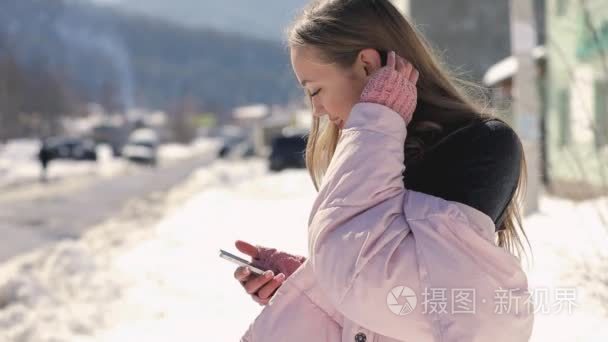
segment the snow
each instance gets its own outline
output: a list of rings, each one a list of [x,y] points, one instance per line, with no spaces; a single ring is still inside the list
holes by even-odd
[[[212,138],[198,138],[188,145],[173,143],[168,143],[160,145],[158,154],[161,161],[176,161],[192,157],[196,155],[206,154],[212,150],[216,151],[219,150],[220,140]]]
[[[557,304],[555,297],[560,289],[574,288],[576,292],[575,305],[570,314],[565,308],[561,311],[549,308],[550,314],[536,314],[533,341],[608,341],[608,303],[606,294],[608,283],[605,272],[608,268],[608,252],[606,248],[608,240],[608,197],[579,203],[557,198],[543,198],[540,212],[525,219],[526,230],[532,245],[535,261],[534,265],[528,273],[530,287],[534,289],[547,289],[550,297],[549,304]],[[602,306],[597,296],[604,296],[604,305]],[[544,305],[545,309],[551,305]]]
[[[494,86],[501,82],[514,76],[518,68],[518,62],[515,56],[510,56],[505,58],[497,63],[491,66],[486,72],[483,77],[483,84],[487,86]],[[544,46],[536,46],[532,51],[532,55],[535,60],[543,59],[546,55],[546,51]]]
[[[68,241],[15,258],[0,268],[0,341],[105,341],[192,341],[196,340],[237,341],[262,308],[247,295],[233,276],[236,266],[218,257],[219,248],[235,252],[234,241],[240,239],[306,256],[306,226],[315,191],[305,170],[287,170],[278,174],[268,173],[263,159],[236,162],[218,160],[209,167],[203,168],[168,194],[132,203],[121,215],[91,230],[80,240]],[[525,219],[525,227],[532,244],[535,262],[528,271],[531,289],[577,286],[576,305],[572,313],[538,313],[532,341],[608,341],[608,317],[596,296],[606,294],[607,284],[602,277],[608,263],[605,247],[608,240],[606,225],[608,202],[604,199],[577,203],[562,199],[543,197],[540,212]]]

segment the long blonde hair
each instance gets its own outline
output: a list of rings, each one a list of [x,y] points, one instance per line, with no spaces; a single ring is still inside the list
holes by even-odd
[[[473,92],[479,91],[480,87],[452,75],[439,60],[429,44],[424,38],[388,0],[317,0],[308,5],[288,30],[287,37],[289,47],[313,47],[320,52],[320,58],[328,62],[347,68],[352,66],[361,50],[368,48],[374,48],[380,51],[394,51],[409,61],[421,73],[417,84],[418,92],[418,104],[408,129],[408,135],[404,147],[407,160],[425,150],[425,141],[423,137],[428,131],[439,130],[445,125],[465,124],[477,119],[493,117],[492,111],[481,101],[475,99]],[[333,156],[340,134],[337,126],[314,116],[308,139],[306,150],[306,165],[314,185],[317,190]],[[501,225],[496,237],[496,243],[507,250],[521,261],[521,257],[526,254],[520,234],[529,242],[523,228],[519,207],[525,190],[525,159],[522,154],[519,185],[506,210],[506,216]]]

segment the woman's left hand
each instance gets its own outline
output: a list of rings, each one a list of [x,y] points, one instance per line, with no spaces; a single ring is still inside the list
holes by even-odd
[[[388,53],[387,65],[379,69],[369,77],[368,81],[361,95],[360,102],[369,102],[381,104],[390,108],[397,112],[403,117],[407,124],[411,121],[412,115],[416,107],[417,99],[417,91],[416,84],[418,80],[419,74],[412,64],[392,51]]]
[[[235,244],[238,250],[248,255],[252,258],[251,262],[253,266],[258,267],[264,270],[268,270],[270,274],[266,277],[262,276],[257,276],[250,273],[247,267],[238,267],[235,273],[235,277],[252,297],[255,301],[261,305],[266,305],[277,289],[282,285],[283,281],[298,269],[305,261],[305,257],[287,253],[279,250],[258,245],[254,245],[238,239]]]
[[[283,273],[286,279],[299,268],[299,267],[306,259],[305,257],[289,253],[273,248],[266,247],[259,245],[253,245],[247,242],[238,239],[235,243],[236,248],[240,251],[252,257],[252,265],[267,270],[271,270],[276,274]]]

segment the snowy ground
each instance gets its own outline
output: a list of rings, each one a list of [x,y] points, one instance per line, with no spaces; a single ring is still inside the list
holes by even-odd
[[[234,266],[218,257],[218,248],[235,251],[233,240],[240,239],[306,255],[306,222],[315,193],[308,175],[303,170],[290,170],[276,174],[269,174],[263,161],[253,160],[248,162],[216,162],[210,167],[201,169],[188,180],[165,196],[155,196],[131,203],[120,216],[89,231],[80,241],[68,241],[21,256],[0,268],[0,341],[107,341],[237,341],[261,308],[251,300],[233,278]],[[608,319],[595,296],[606,295],[601,276],[588,278],[584,275],[607,269],[606,256],[597,255],[606,247],[608,239],[606,228],[597,214],[596,207],[608,208],[606,200],[576,204],[563,200],[544,197],[541,204],[541,212],[528,218],[526,224],[536,262],[529,272],[531,288],[548,288],[552,297],[558,288],[576,286],[578,290],[572,314],[552,308],[549,313],[537,313],[533,341],[608,341]],[[557,303],[554,298],[549,298],[548,306]]]
[[[528,272],[530,285],[538,296],[538,301],[535,328],[532,341],[608,341],[608,265],[608,198],[579,203],[575,203],[562,199],[542,198],[540,213],[528,217],[524,223],[531,243],[535,260],[533,267]],[[573,293],[574,305],[569,315],[566,297]],[[603,297],[604,306],[600,305],[599,297]]]

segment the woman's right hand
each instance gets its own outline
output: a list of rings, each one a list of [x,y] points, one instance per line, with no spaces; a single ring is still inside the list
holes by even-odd
[[[410,62],[397,55],[393,50],[388,53],[387,65],[379,69],[369,76],[366,84],[361,95],[360,102],[368,102],[380,104],[388,107],[400,114],[408,125],[411,120],[417,104],[417,89],[416,84],[419,77],[419,73]]]
[[[272,296],[282,284],[284,280],[292,274],[306,259],[303,257],[290,254],[271,248],[250,244],[244,241],[238,240],[234,243],[238,250],[248,255],[252,258],[251,265],[267,270],[264,275],[259,275],[252,273],[248,267],[241,266],[236,269],[234,276],[258,304],[263,305],[267,304]]]

